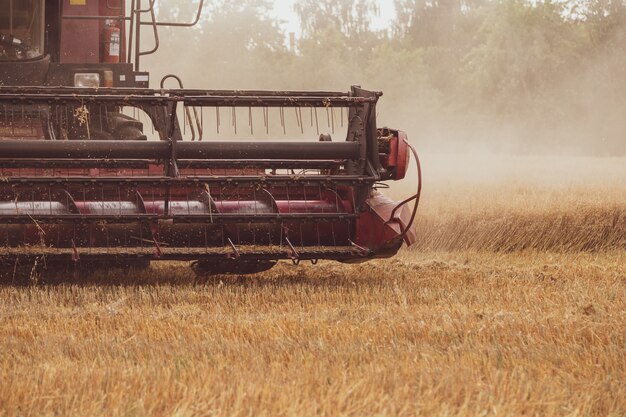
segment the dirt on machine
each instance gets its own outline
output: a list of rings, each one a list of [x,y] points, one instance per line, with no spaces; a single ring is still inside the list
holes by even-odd
[[[158,51],[160,27],[189,27],[198,23],[204,2],[199,4],[195,22],[161,22],[156,19],[155,0],[0,0],[0,265],[5,271],[35,265],[56,269],[112,265],[145,266],[156,260],[192,260],[194,269],[201,274],[243,274],[265,271],[284,258],[296,263],[329,259],[349,263],[394,256],[402,246],[416,241],[413,227],[422,180],[416,186],[416,194],[397,203],[379,191],[390,181],[404,179],[411,154],[420,160],[402,130],[378,127],[376,106],[383,93],[352,86],[348,91],[239,91],[185,89],[180,78],[170,74],[151,90],[149,73],[140,69],[140,58]],[[152,50],[142,49],[142,37],[148,36]]]

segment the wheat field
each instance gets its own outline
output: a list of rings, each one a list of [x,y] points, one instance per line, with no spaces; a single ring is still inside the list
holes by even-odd
[[[79,283],[72,276],[32,286],[0,285],[0,416],[295,416],[306,415],[351,416],[626,416],[626,159],[567,159],[516,157],[509,160],[470,158],[468,164],[484,171],[469,175],[454,168],[462,165],[442,156],[425,157],[425,190],[417,226],[420,242],[395,258],[355,266],[322,261],[317,266],[282,263],[274,270],[251,277],[196,278],[185,264],[165,263],[128,275],[116,271],[96,272]],[[391,193],[404,194],[406,189],[394,188]]]

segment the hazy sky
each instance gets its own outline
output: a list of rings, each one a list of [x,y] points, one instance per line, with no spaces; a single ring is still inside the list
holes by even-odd
[[[299,23],[297,17],[293,11],[293,5],[296,0],[274,0],[274,15],[282,20],[286,21],[283,26],[287,32],[299,32]],[[380,16],[376,16],[373,23],[375,29],[382,29],[388,27],[389,21],[393,19],[395,12],[392,0],[376,0],[380,9]]]

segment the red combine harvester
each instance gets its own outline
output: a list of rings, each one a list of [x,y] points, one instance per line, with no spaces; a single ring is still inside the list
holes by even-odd
[[[195,23],[159,22],[155,16],[155,1],[128,0],[0,0],[0,262],[5,270],[16,270],[15,265],[38,265],[56,269],[73,265],[148,265],[151,260],[190,260],[201,274],[252,273],[270,269],[279,259],[316,262],[321,259],[355,262],[394,256],[404,243],[411,244],[415,238],[412,228],[422,181],[415,196],[401,202],[393,202],[377,191],[383,181],[404,179],[412,149],[402,131],[377,127],[376,106],[381,94],[354,87],[349,92],[225,91],[183,89],[177,76],[164,77],[158,90],[149,88],[149,73],[139,71],[139,59],[158,50],[161,26],[194,26],[200,18],[201,1]],[[148,51],[141,50],[141,36],[147,32],[156,47]],[[251,133],[251,140],[232,140],[232,132]],[[163,88],[168,78],[178,82],[178,89]],[[254,121],[262,120],[262,134],[254,133]],[[279,130],[270,126],[271,119],[281,123]],[[288,126],[300,137],[287,136]],[[212,121],[211,139],[205,126]],[[341,131],[342,140],[335,140],[336,131]],[[246,122],[237,126],[237,115]]]

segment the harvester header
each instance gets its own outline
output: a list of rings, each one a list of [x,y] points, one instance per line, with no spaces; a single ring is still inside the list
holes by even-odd
[[[295,263],[325,259],[354,262],[395,255],[404,242],[411,244],[415,238],[412,227],[420,192],[402,202],[393,202],[378,191],[383,181],[404,179],[413,149],[402,131],[378,127],[375,107],[382,94],[355,87],[346,92],[312,91],[236,91],[183,89],[179,77],[165,76],[158,91],[142,85],[115,85],[115,81],[144,75],[124,62],[111,62],[111,45],[105,46],[99,63],[53,64],[53,52],[33,58],[14,51],[0,65],[47,67],[45,79],[28,83],[3,78],[0,95],[0,262],[11,263],[45,259],[47,264],[118,263],[143,266],[153,260],[191,260],[199,273],[251,273],[268,269],[281,259],[290,259]],[[65,28],[64,21],[77,18],[66,14],[66,1],[45,2],[42,12],[59,20],[46,28]],[[141,16],[147,12],[155,29],[160,25],[154,19],[154,2],[143,12],[138,2],[132,2],[129,26],[144,26]],[[125,3],[111,0],[100,3],[117,11],[117,21],[127,22]],[[97,22],[91,27],[110,37],[111,21],[101,25],[101,15],[83,17]],[[30,42],[0,26],[4,39],[18,39],[26,45]],[[89,86],[58,83],[61,78],[71,81],[109,83]],[[179,89],[163,88],[170,77],[179,83]],[[128,31],[123,24],[116,33],[124,40]],[[48,50],[63,53],[62,46],[48,46]],[[45,39],[65,39],[54,32]],[[55,13],[45,10],[52,2]],[[415,199],[413,210],[407,207]]]

